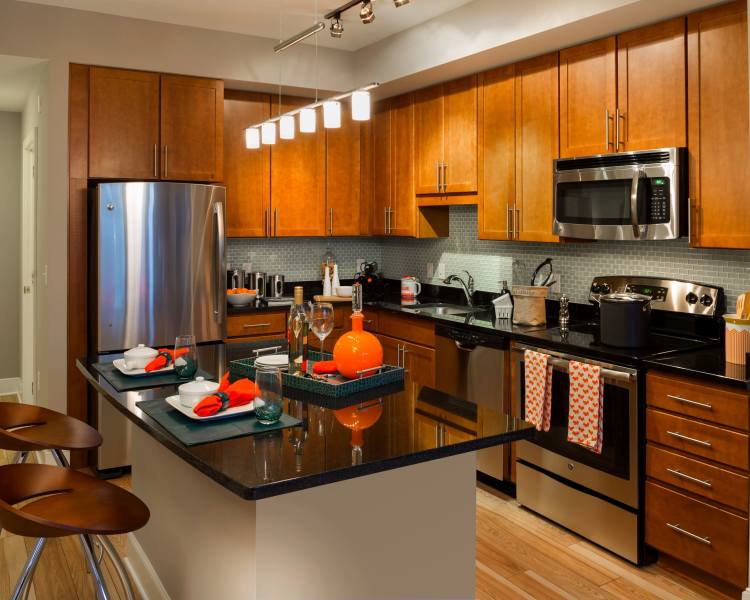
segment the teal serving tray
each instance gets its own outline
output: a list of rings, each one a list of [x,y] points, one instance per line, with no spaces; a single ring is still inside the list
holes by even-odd
[[[384,365],[379,373],[363,378],[336,383],[314,379],[310,377],[301,377],[282,372],[282,383],[284,387],[297,389],[312,393],[334,398],[342,398],[355,393],[404,381],[404,368],[390,365]],[[246,377],[254,380],[256,371],[255,366],[256,357],[231,361],[229,367],[230,376],[233,380],[239,378]],[[332,354],[322,354],[311,350],[308,355],[308,360],[315,362],[328,360],[332,360]]]

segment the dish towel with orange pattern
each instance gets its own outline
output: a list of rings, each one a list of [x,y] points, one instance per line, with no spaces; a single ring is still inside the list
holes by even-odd
[[[603,410],[604,382],[601,375],[601,367],[570,360],[569,365],[569,413],[567,438],[569,442],[575,443],[596,453],[601,455],[603,438]]]
[[[551,413],[552,378],[553,367],[549,363],[549,355],[531,350],[525,350],[524,354],[525,372],[525,420],[535,426],[537,430],[549,431],[550,427]]]

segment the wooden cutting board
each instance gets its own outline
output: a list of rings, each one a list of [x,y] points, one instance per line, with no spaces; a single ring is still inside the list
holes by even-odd
[[[312,298],[316,302],[328,302],[332,303],[341,302],[346,302],[351,303],[352,299],[351,296],[348,297],[332,296],[316,295]]]

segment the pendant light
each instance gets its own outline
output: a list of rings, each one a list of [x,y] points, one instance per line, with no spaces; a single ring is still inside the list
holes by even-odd
[[[261,140],[263,144],[268,145],[272,145],[276,143],[276,122],[266,122],[261,125]]]
[[[293,116],[289,115],[284,115],[280,117],[279,124],[279,135],[280,139],[285,139],[287,140],[294,139],[295,135],[295,120]]]
[[[328,129],[341,127],[341,103],[336,100],[330,100],[323,103],[324,127]]]
[[[250,127],[245,130],[245,141],[247,149],[256,149],[260,148],[260,132],[258,126],[254,127]]]
[[[316,124],[317,116],[314,108],[302,108],[299,113],[299,129],[301,133],[314,133],[316,130]]]
[[[359,90],[352,93],[351,98],[352,119],[356,121],[366,121],[370,119],[371,111],[371,105],[370,92]]]

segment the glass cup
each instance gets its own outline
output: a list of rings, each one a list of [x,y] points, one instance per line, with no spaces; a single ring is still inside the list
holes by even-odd
[[[255,411],[257,419],[261,424],[268,425],[274,424],[281,418],[283,397],[282,394],[282,372],[278,367],[270,366],[259,366],[256,371],[256,385],[258,389],[258,394],[255,400]]]
[[[195,338],[193,335],[179,335],[175,341],[175,355],[174,368],[179,379],[191,379],[197,371],[198,363],[197,352]]]
[[[313,332],[320,341],[320,353],[324,354],[324,340],[332,332],[334,325],[334,311],[332,303],[322,302],[317,302],[312,305],[309,318]]]

